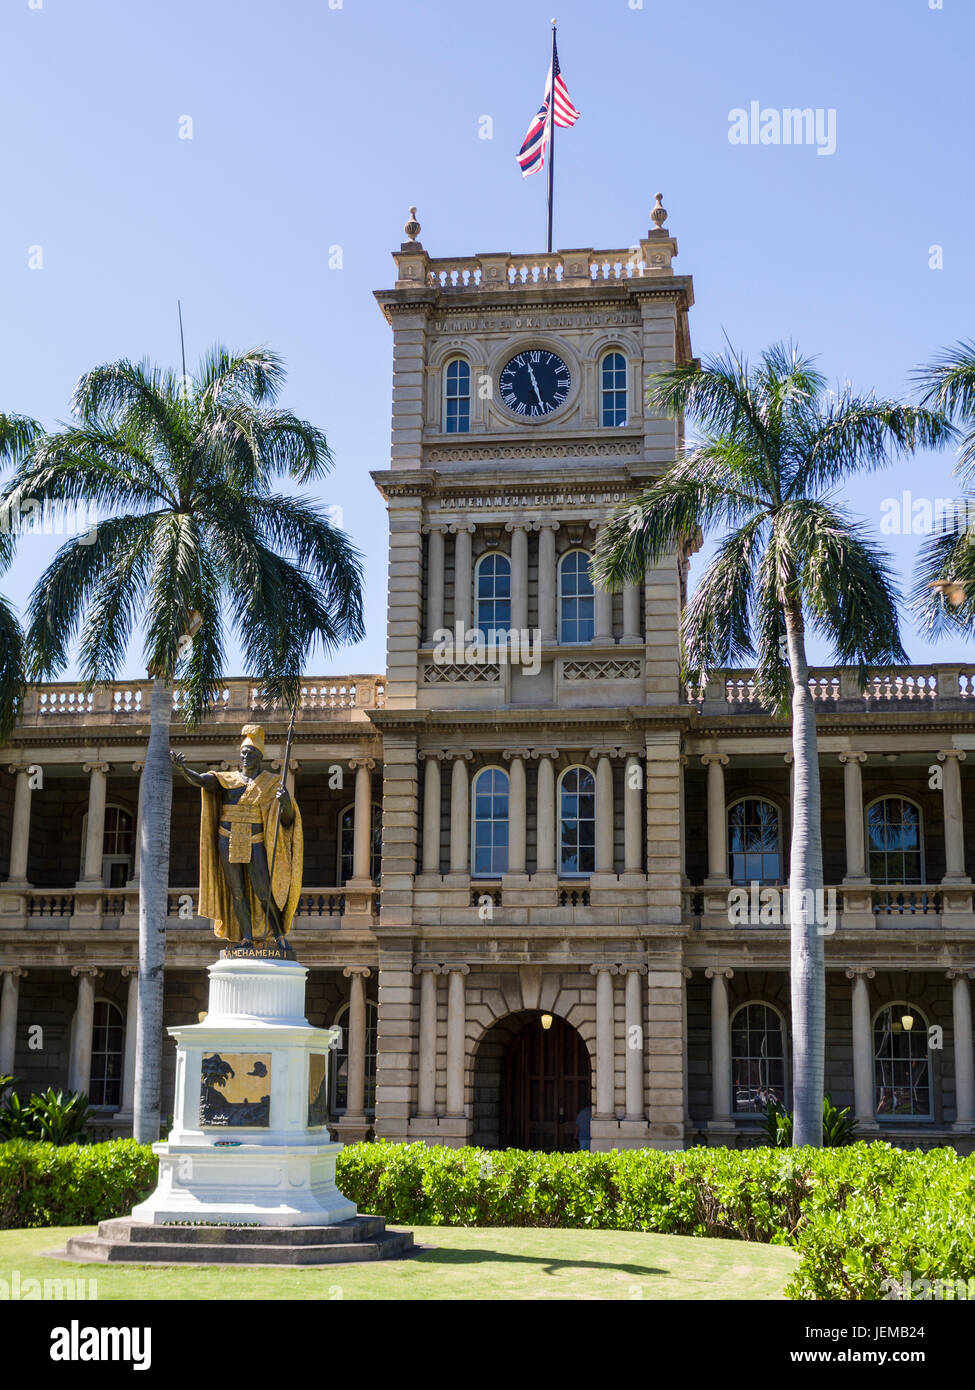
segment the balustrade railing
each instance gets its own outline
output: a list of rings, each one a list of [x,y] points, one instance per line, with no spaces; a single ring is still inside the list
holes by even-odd
[[[861,689],[857,669],[850,667],[810,668],[808,683],[811,696],[816,705],[824,710],[862,711],[959,709],[969,705],[975,709],[975,669],[943,664],[870,671]],[[760,713],[769,709],[758,693],[753,670],[727,670],[713,673],[706,686],[687,686],[686,701],[704,714]]]
[[[136,917],[139,909],[139,886],[116,889],[94,887],[90,889],[58,890],[10,886],[0,883],[0,927],[6,917],[16,916],[38,925],[44,921],[67,923],[78,914],[90,919]],[[342,915],[346,910],[346,895],[343,888],[337,886],[305,887],[299,900],[295,918],[312,922]],[[197,921],[198,887],[171,887],[167,899],[167,916],[173,925],[181,921]],[[378,887],[370,894],[375,902],[378,898]],[[94,909],[100,902],[100,912],[96,914]]]
[[[151,700],[151,681],[118,681],[86,688],[82,683],[68,682],[38,684],[27,688],[19,724],[25,726],[109,723],[148,718]],[[332,678],[312,676],[302,683],[297,715],[298,720],[353,714],[357,711],[384,708],[386,679],[378,674]],[[283,703],[263,700],[258,686],[243,677],[225,681],[213,701],[204,722],[218,722],[256,715],[285,717],[289,714]],[[173,717],[179,723],[186,700],[178,688],[173,695]]]

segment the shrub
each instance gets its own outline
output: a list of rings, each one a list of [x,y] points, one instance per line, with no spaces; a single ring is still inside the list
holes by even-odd
[[[89,1107],[87,1094],[82,1093],[57,1091],[49,1088],[44,1092],[31,1094],[25,1103],[13,1091],[0,1102],[0,1141],[19,1139],[47,1142],[57,1145],[84,1142],[86,1122],[93,1112]],[[0,1075],[0,1095],[13,1084],[13,1078]]]
[[[61,1146],[18,1140],[0,1144],[0,1229],[87,1224],[126,1214],[152,1191],[156,1181],[157,1161],[150,1147],[138,1145],[134,1140],[117,1140],[101,1144]]]
[[[586,1228],[643,1231],[780,1244],[794,1247],[802,1260],[785,1293],[792,1299],[876,1299],[901,1296],[905,1278],[913,1287],[913,1297],[925,1296],[925,1280],[938,1291],[937,1281],[972,1281],[967,1296],[975,1296],[975,1156],[962,1159],[951,1149],[903,1152],[883,1143],[856,1143],[835,1149],[756,1148],[744,1150],[701,1147],[671,1153],[648,1149],[557,1154],[384,1143],[348,1145],[337,1156],[337,1184],[363,1210],[399,1224]],[[0,1144],[0,1228],[93,1223],[127,1213],[155,1187],[157,1162],[149,1147],[119,1140],[86,1146],[17,1142]]]
[[[849,1106],[839,1109],[832,1101],[830,1095],[826,1092],[823,1103],[823,1147],[830,1148],[846,1146],[856,1141],[857,1121]],[[793,1117],[780,1102],[769,1100],[765,1114],[765,1132],[767,1141],[772,1147],[783,1148],[791,1147],[793,1140]]]

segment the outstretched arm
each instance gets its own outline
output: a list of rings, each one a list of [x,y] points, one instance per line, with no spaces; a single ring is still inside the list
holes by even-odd
[[[183,778],[187,782],[191,785],[213,791],[219,787],[218,779],[211,773],[197,773],[188,768],[185,763],[185,757],[181,752],[171,751],[171,762],[174,774],[178,772]]]

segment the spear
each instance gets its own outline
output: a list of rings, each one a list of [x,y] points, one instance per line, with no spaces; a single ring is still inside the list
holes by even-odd
[[[269,921],[269,910],[273,886],[273,876],[276,859],[280,826],[281,800],[276,798],[276,820],[269,874],[269,881],[267,897],[265,905],[265,937]],[[300,695],[300,691],[296,694],[291,713],[284,756],[282,764],[279,790],[284,788],[290,757],[295,727],[296,710]]]

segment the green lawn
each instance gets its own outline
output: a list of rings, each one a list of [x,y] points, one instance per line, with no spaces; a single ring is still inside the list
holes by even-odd
[[[54,1228],[0,1232],[0,1279],[9,1280],[16,1269],[21,1280],[74,1277],[97,1280],[98,1299],[399,1299],[512,1300],[552,1299],[757,1300],[780,1299],[799,1258],[787,1248],[734,1241],[625,1232],[549,1229],[414,1227],[417,1244],[425,1248],[409,1259],[316,1269],[208,1267],[169,1268],[92,1264],[68,1264],[45,1258],[42,1252],[63,1248],[66,1238],[88,1228]]]

